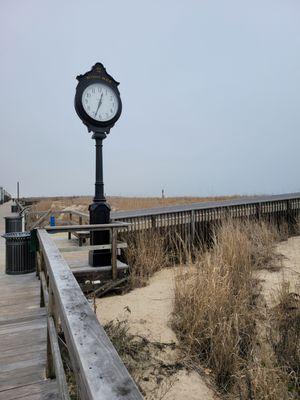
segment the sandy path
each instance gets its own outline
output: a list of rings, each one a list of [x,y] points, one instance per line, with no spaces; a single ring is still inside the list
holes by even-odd
[[[259,271],[259,279],[261,280],[263,288],[263,293],[268,305],[270,305],[274,296],[278,290],[283,280],[290,282],[292,290],[297,287],[300,291],[300,236],[299,236],[289,238],[287,241],[280,242],[276,247],[276,251],[282,257],[276,262],[281,268],[277,271],[263,270]]]
[[[173,307],[173,302],[174,294],[173,289],[174,275],[176,272],[176,268],[168,268],[159,272],[152,277],[147,287],[137,289],[125,295],[102,298],[97,300],[97,315],[102,324],[106,323],[113,319],[118,319],[120,320],[129,319],[131,333],[142,335],[152,341],[157,341],[165,343],[177,343],[176,336],[170,326],[170,320]],[[190,400],[208,400],[217,399],[216,395],[207,385],[202,377],[198,374],[194,372],[189,373],[185,370],[181,370],[169,379],[169,382],[163,382],[164,388],[160,391],[149,393],[153,388],[148,384],[140,384],[147,394],[146,399],[181,400],[187,398]],[[180,354],[176,349],[167,353],[168,361],[180,361]]]

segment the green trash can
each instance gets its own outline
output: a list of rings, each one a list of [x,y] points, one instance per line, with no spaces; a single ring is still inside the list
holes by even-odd
[[[22,230],[22,216],[21,216],[17,213],[13,213],[8,216],[4,217],[5,219],[5,233],[17,232],[21,232]]]
[[[19,211],[18,206],[16,203],[13,203],[11,206],[11,212],[13,213],[17,213]]]
[[[13,232],[2,235],[6,240],[6,268],[5,270],[6,274],[13,275],[30,273],[35,271],[35,265],[36,253],[31,250],[30,242],[31,238],[30,232]]]

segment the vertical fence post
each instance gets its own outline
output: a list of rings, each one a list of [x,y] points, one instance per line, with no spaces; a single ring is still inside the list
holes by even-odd
[[[70,226],[72,223],[72,212],[70,212],[69,214]],[[68,240],[72,239],[71,238],[71,232],[68,232]]]
[[[112,228],[111,231],[111,250],[112,254],[111,258],[112,270],[112,279],[115,280],[116,280],[118,276],[117,265],[117,228]]]
[[[256,205],[256,218],[259,222],[261,218],[261,205],[262,204],[258,203]]]
[[[288,199],[286,202],[286,219],[288,226],[288,228],[289,232],[291,230],[292,220],[291,203]]]
[[[151,221],[152,229],[155,230],[156,228],[156,220],[155,216],[152,215],[151,217]]]
[[[191,216],[190,214],[191,221],[190,219],[191,229],[191,245],[193,246],[195,242],[195,210],[191,210]]]
[[[49,325],[47,322],[47,353],[46,374],[46,378],[51,379],[55,378],[55,370],[53,357],[51,348],[50,335],[49,329]],[[48,291],[49,295],[48,304],[48,314],[47,321],[49,317],[53,317],[54,319],[54,306],[55,308],[54,301],[54,297],[53,292],[51,286],[51,282],[49,281]]]

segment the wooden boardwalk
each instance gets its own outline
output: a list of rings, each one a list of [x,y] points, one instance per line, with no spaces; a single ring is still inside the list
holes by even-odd
[[[5,241],[1,236],[0,241],[0,400],[11,400],[15,399],[36,400],[42,399],[47,400],[54,400],[59,398],[56,380],[49,380],[45,379],[47,332],[46,327],[47,321],[45,308],[40,308],[40,284],[34,273],[23,275],[5,275]],[[0,206],[0,234],[4,233],[4,217],[10,213],[10,202]]]

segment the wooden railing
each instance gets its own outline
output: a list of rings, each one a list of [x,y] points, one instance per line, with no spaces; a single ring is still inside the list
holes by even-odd
[[[58,233],[65,232],[70,233],[75,232],[79,233],[82,231],[99,231],[108,230],[110,233],[110,243],[98,245],[94,245],[86,246],[84,250],[111,250],[111,277],[114,281],[118,277],[117,262],[118,248],[124,248],[125,243],[118,244],[117,238],[118,236],[118,231],[127,230],[130,224],[125,222],[114,222],[116,223],[104,224],[89,225],[53,226],[46,226],[45,228],[48,233]],[[61,253],[69,250],[73,252],[80,249],[72,247],[70,248],[66,248],[60,249]]]
[[[47,231],[43,229],[37,229],[37,236],[39,247],[37,259],[37,270],[41,283],[41,306],[45,306],[48,312],[47,335],[47,378],[56,378],[60,391],[61,398],[68,400],[69,396],[68,388],[63,366],[59,343],[59,338],[64,338],[74,373],[79,397],[82,400],[116,400],[143,399],[138,389],[98,320],[90,305],[82,292],[67,263]],[[117,229],[117,227],[87,225],[84,229],[94,230],[105,229]],[[79,229],[83,228],[65,226],[67,227],[48,227],[49,231],[66,231],[71,228]]]
[[[11,195],[2,187],[0,187],[0,204],[2,204],[11,200]]]
[[[65,217],[63,221],[59,221],[58,224],[65,224],[67,223],[71,225],[75,224],[80,225],[84,223],[88,223],[89,215],[75,210],[74,211],[70,210],[54,210],[50,209],[45,211],[31,211],[29,207],[24,213],[25,217],[25,226],[27,230],[31,230],[39,227],[43,227],[49,224],[50,217],[64,216]]]
[[[170,206],[158,208],[135,210],[112,212],[111,215],[112,221],[121,221],[130,223],[129,232],[137,232],[151,229],[170,236],[171,237],[180,236],[181,240],[194,243],[195,239],[203,242],[209,240],[213,226],[217,223],[225,218],[241,219],[245,218],[252,219],[264,219],[280,224],[284,222],[291,226],[296,222],[300,213],[300,193],[289,194],[281,195],[239,198],[234,200],[196,203],[177,206]],[[72,224],[76,223],[81,224],[89,219],[88,214],[76,211],[67,211],[50,211],[49,216],[43,212],[33,213],[28,211],[26,220],[42,218],[46,220],[51,215],[58,215],[60,214],[69,215],[68,223]]]

